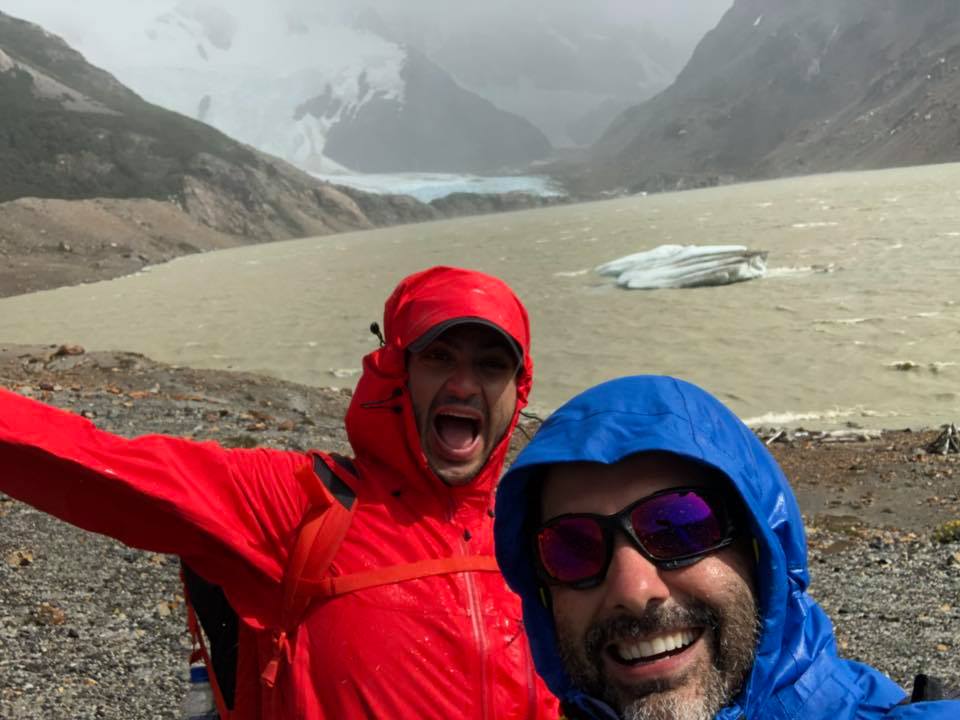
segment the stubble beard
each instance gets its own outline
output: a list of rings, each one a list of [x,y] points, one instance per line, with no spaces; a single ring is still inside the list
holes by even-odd
[[[759,627],[756,603],[748,586],[739,584],[725,592],[726,607],[721,609],[701,602],[692,602],[687,606],[658,606],[641,616],[622,614],[591,625],[579,641],[561,620],[557,621],[558,646],[564,667],[574,686],[610,705],[623,720],[712,720],[718,711],[732,700],[742,687],[753,664]],[[612,682],[604,674],[603,651],[612,639],[648,634],[662,630],[699,624],[705,628],[703,639],[707,644],[709,660],[671,678],[626,686]]]

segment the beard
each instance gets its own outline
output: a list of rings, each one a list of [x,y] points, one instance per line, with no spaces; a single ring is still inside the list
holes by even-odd
[[[683,605],[657,605],[641,615],[624,613],[595,622],[580,639],[576,638],[568,625],[557,619],[557,638],[562,663],[573,684],[591,696],[605,701],[625,720],[711,720],[719,710],[730,702],[743,685],[753,664],[759,629],[758,612],[753,594],[746,583],[732,582],[718,595],[723,605],[712,606],[700,601],[691,601]],[[707,646],[708,661],[689,668],[683,673],[665,678],[629,685],[612,682],[605,674],[603,658],[606,646],[618,639],[637,637],[679,627],[704,627],[702,638]]]

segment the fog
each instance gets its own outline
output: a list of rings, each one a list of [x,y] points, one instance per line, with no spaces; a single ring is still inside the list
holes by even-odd
[[[132,22],[143,22],[156,15],[177,7],[204,8],[218,5],[232,13],[243,16],[292,14],[331,21],[354,21],[372,9],[380,16],[404,27],[409,38],[417,27],[426,35],[468,30],[473,26],[497,26],[515,28],[545,22],[566,26],[646,26],[688,54],[694,44],[714,25],[734,0],[642,0],[598,0],[588,3],[577,0],[487,0],[483,4],[458,0],[369,0],[366,4],[347,0],[232,0],[218,3],[213,0],[87,0],[0,0],[0,11],[41,24],[73,43],[84,44],[93,36],[104,36],[129,31]]]
[[[355,77],[365,67],[397,70],[403,47],[419,50],[469,92],[533,124],[555,148],[591,145],[620,112],[649,98],[669,86],[683,68],[698,41],[715,25],[734,0],[595,0],[488,0],[484,3],[444,0],[93,0],[0,0],[0,11],[38,23],[63,38],[94,64],[106,69],[148,100],[217,125],[216,120],[196,114],[199,101],[219,88],[198,89],[190,96],[175,72],[247,69],[249,75],[271,74],[278,84],[302,71],[322,69],[336,87],[349,71]],[[298,97],[285,99],[294,107],[310,99],[311,93],[298,91]],[[236,137],[239,129],[227,121],[217,126]],[[269,152],[278,152],[274,143],[254,142]],[[254,86],[234,77],[237,87]],[[253,130],[240,137],[253,143]],[[323,82],[311,94],[323,93]],[[200,36],[208,47],[198,47]],[[189,77],[191,88],[199,80]],[[156,23],[165,14],[168,22]]]

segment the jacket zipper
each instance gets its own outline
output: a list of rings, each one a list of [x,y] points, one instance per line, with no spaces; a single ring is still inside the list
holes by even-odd
[[[474,638],[478,651],[481,676],[481,691],[480,696],[482,720],[491,720],[491,707],[493,699],[490,695],[489,682],[488,655],[489,650],[475,580],[471,571],[464,574],[468,598],[468,608],[470,613]],[[459,545],[462,556],[470,555],[465,541],[461,535]],[[452,500],[448,513],[448,522],[452,523],[455,516]]]

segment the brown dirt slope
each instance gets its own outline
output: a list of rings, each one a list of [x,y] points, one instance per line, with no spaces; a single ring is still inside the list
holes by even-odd
[[[215,230],[194,220],[173,204],[154,200],[122,200],[107,198],[87,200],[69,200],[26,198],[0,204],[0,297],[99,280],[133,273],[148,265],[164,262],[178,255],[242,245],[242,239]]]

